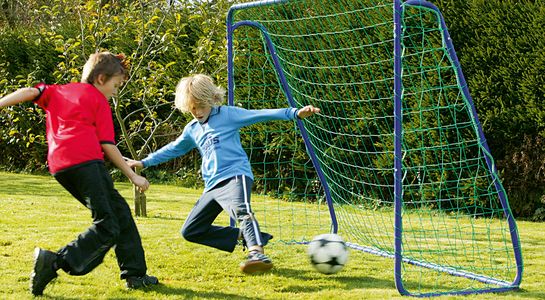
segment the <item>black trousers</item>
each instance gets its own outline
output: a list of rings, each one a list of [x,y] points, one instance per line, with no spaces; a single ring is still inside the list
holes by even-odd
[[[60,260],[58,265],[66,272],[72,275],[83,275],[88,273],[101,263],[110,248],[115,247],[115,252],[122,279],[129,277],[145,275],[147,270],[141,239],[129,207],[125,200],[114,187],[112,178],[102,161],[93,161],[59,172],[54,175],[57,181],[79,201],[91,211],[93,222],[91,226],[74,240],[57,252]]]

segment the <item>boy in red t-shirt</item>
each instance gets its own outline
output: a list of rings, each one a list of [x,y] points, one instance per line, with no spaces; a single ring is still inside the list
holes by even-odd
[[[147,268],[140,236],[128,205],[125,200],[114,187],[112,179],[104,164],[104,155],[108,157],[132,182],[143,191],[148,189],[149,183],[145,178],[138,175],[128,166],[115,144],[113,121],[108,99],[117,93],[118,88],[126,78],[127,72],[123,56],[104,52],[92,54],[84,66],[81,83],[71,83],[63,85],[53,85],[39,84],[34,87],[20,89],[0,99],[0,108],[28,101],[33,101],[46,111],[46,127],[48,146],[48,162],[50,171],[58,182],[85,206],[92,211],[93,224],[73,241],[56,253],[36,247],[34,269],[31,275],[31,290],[34,295],[41,295],[47,284],[57,276],[57,270],[61,269],[72,275],[85,275],[101,263],[108,250],[115,245],[115,252],[121,272],[121,278],[126,280],[128,288],[139,288],[159,283],[156,277],[146,275]]]

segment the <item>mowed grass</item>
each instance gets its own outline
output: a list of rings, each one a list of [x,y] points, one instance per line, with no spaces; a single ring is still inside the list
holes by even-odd
[[[58,299],[385,299],[402,298],[395,288],[392,260],[356,251],[351,251],[349,263],[340,273],[333,275],[323,275],[313,270],[306,255],[306,247],[274,243],[266,248],[276,265],[271,272],[255,275],[245,275],[239,271],[238,266],[245,254],[239,247],[232,253],[223,252],[207,247],[187,242],[178,234],[182,224],[201,191],[166,185],[153,185],[147,194],[148,200],[148,217],[136,217],[146,253],[149,273],[158,277],[162,284],[147,291],[127,291],[120,277],[113,250],[109,252],[103,263],[86,276],[70,276],[60,270],[58,278],[46,288],[43,298]],[[33,261],[32,253],[35,246],[56,250],[70,241],[87,228],[91,221],[90,212],[74,199],[50,176],[25,175],[0,172],[2,187],[0,191],[0,299],[30,299],[31,295],[28,288]],[[521,290],[516,292],[463,296],[444,296],[439,299],[545,299],[545,223],[519,222],[525,268]],[[132,187],[127,183],[120,182],[115,185],[132,207]],[[219,222],[225,223],[228,219],[226,215],[221,215]]]

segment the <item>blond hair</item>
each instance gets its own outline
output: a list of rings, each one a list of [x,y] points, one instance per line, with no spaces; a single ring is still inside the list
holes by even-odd
[[[190,112],[190,105],[192,102],[196,105],[203,106],[210,106],[210,107],[221,104],[224,100],[225,90],[220,87],[215,85],[213,80],[210,76],[202,74],[195,74],[181,79],[176,88],[175,103],[176,108],[183,112]]]
[[[81,82],[86,83],[94,84],[100,75],[104,75],[107,82],[111,77],[121,75],[127,77],[128,69],[128,64],[123,54],[115,55],[109,52],[98,52],[91,55],[85,64],[83,68]]]

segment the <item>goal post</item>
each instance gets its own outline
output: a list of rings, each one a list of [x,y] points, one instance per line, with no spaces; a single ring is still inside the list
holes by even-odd
[[[351,248],[394,259],[394,276],[397,289],[401,294],[419,296],[497,292],[516,289],[520,285],[523,267],[517,228],[504,190],[497,172],[443,17],[435,5],[423,0],[398,1],[350,0],[269,0],[232,5],[227,18],[228,77],[228,104],[253,109],[313,105],[322,109],[320,114],[304,120],[258,124],[242,129],[241,138],[251,162],[255,177],[254,190],[261,195],[252,204],[259,217],[262,229],[273,234],[277,242],[306,243],[314,236],[330,231],[341,234]]]

